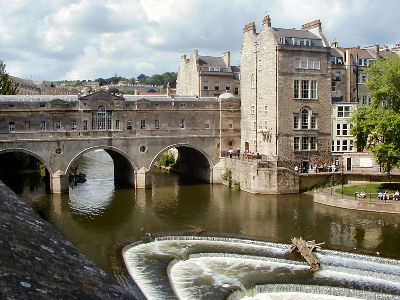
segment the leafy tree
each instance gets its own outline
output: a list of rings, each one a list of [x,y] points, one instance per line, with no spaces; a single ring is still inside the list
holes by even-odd
[[[351,121],[354,125],[351,132],[356,138],[356,145],[359,150],[368,149],[373,153],[378,163],[385,172],[390,173],[393,168],[400,166],[400,56],[388,58],[378,58],[375,63],[371,64],[366,70],[368,77],[366,84],[370,91],[373,101],[370,106],[359,105],[353,114]]]
[[[140,74],[137,78],[138,82],[139,81],[147,77],[145,74]]]
[[[17,86],[14,86],[11,79],[5,69],[6,66],[2,60],[0,60],[0,94],[5,95],[15,95],[17,91]]]
[[[119,93],[119,89],[115,87],[112,87],[108,89],[108,92],[114,94],[115,94]]]

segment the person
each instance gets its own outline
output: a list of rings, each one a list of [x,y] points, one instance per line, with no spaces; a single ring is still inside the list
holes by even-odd
[[[240,159],[240,149],[238,148],[237,147],[236,152],[237,158]]]
[[[294,170],[297,174],[299,171],[299,169],[297,165],[296,165],[294,169]]]
[[[378,198],[379,200],[383,200],[383,194],[381,190],[378,190],[377,192]]]
[[[398,189],[394,194],[394,197],[393,197],[395,201],[399,201],[400,197],[400,193]]]
[[[385,200],[389,200],[389,196],[387,191],[385,190],[383,195],[383,199]]]
[[[364,191],[361,191],[359,194],[359,198],[363,199],[364,197],[365,199],[366,195]]]
[[[232,158],[233,150],[231,149],[228,150],[229,158]]]

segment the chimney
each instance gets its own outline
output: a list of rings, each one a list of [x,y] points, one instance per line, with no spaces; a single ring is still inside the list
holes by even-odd
[[[317,28],[320,30],[322,29],[321,26],[321,22],[318,18],[318,20],[313,21],[302,25],[302,30],[308,30],[312,29]]]
[[[251,31],[253,32],[251,33],[255,33],[255,23],[253,22],[250,23],[244,26],[243,31],[243,33]]]
[[[229,68],[230,64],[230,53],[228,50],[226,53],[225,51],[222,55],[222,57],[226,66]]]
[[[332,41],[330,46],[333,48],[338,48],[339,46],[337,41],[335,37]]]
[[[166,93],[167,97],[170,97],[171,95],[171,91],[170,84],[168,81],[166,89]]]
[[[263,25],[266,25],[267,27],[271,27],[271,19],[269,15],[268,15],[264,17],[263,21]]]

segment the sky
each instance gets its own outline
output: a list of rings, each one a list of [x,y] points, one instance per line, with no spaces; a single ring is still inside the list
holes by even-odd
[[[264,15],[270,15],[272,27],[300,29],[302,24],[318,19],[321,20],[323,31],[329,43],[335,37],[341,47],[364,46],[375,44],[392,46],[400,42],[400,2],[395,0],[199,0],[21,0],[0,0],[0,59],[6,63],[6,70],[10,75],[36,80],[66,80],[108,78],[116,75],[128,78],[136,77],[140,74],[152,75],[178,71],[182,54],[190,55],[197,48],[200,55],[220,56],[224,51],[231,51],[231,65],[240,65],[240,50],[242,42],[242,30],[245,25],[254,21],[259,32]]]

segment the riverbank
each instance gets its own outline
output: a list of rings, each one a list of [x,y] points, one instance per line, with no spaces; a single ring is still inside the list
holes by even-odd
[[[370,199],[366,198],[362,199],[354,199],[354,197],[350,197],[345,195],[343,196],[340,194],[335,192],[334,188],[326,188],[322,189],[316,190],[315,189],[313,198],[315,203],[323,204],[325,205],[342,208],[354,210],[373,212],[385,213],[396,214],[400,214],[400,204],[398,201],[388,200],[385,201],[376,199]]]
[[[69,242],[49,223],[41,219],[39,215],[4,184],[0,180],[0,197],[2,205],[0,207],[0,253],[1,261],[0,298],[15,299],[105,299],[133,299],[135,298],[117,284],[114,280],[97,267],[82,254]]]

